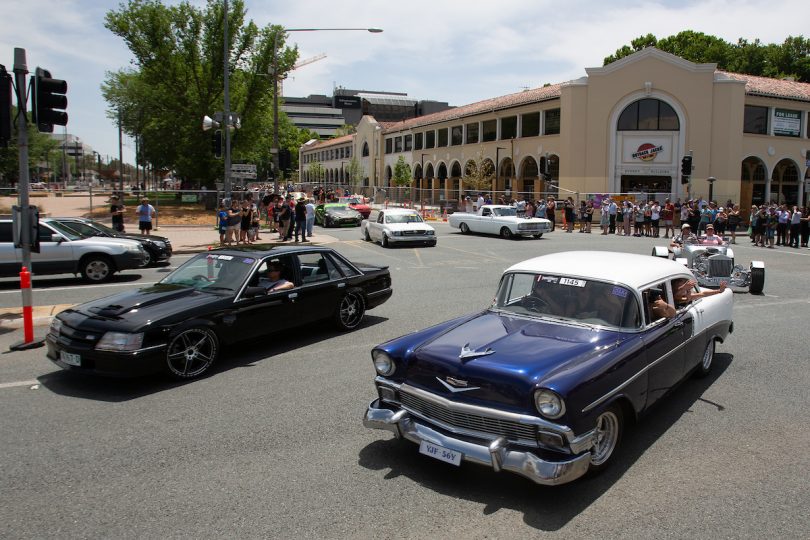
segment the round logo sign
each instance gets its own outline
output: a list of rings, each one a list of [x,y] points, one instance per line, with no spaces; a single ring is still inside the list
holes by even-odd
[[[663,149],[661,145],[657,145],[650,143],[644,143],[638,147],[638,150],[632,154],[632,157],[644,161],[650,161],[654,160],[658,153]]]

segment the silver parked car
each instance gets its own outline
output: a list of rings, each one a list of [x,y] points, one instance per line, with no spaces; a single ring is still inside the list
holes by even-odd
[[[40,253],[31,253],[32,274],[37,275],[68,273],[79,275],[85,280],[91,282],[102,282],[110,278],[117,271],[140,268],[146,259],[146,254],[140,243],[134,240],[125,239],[82,236],[74,230],[47,218],[39,220],[39,235]],[[22,263],[22,250],[14,246],[11,219],[0,219],[0,277],[14,277],[19,274]]]
[[[653,247],[652,256],[668,258],[671,252],[674,259],[681,262],[688,267],[701,287],[718,287],[723,280],[733,289],[748,289],[751,294],[761,294],[764,288],[765,274],[764,261],[751,261],[748,267],[735,263],[734,253],[727,239],[723,238],[722,243],[708,243],[704,238],[700,237],[691,242],[686,242],[683,246],[672,249],[662,246]]]

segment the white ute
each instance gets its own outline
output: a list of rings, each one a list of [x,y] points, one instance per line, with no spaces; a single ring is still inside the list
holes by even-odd
[[[498,235],[506,239],[520,236],[541,238],[543,233],[551,231],[551,222],[547,219],[531,217],[518,217],[516,207],[504,205],[484,205],[474,213],[458,212],[451,214],[448,219],[450,226],[460,229],[462,233],[466,234],[471,232]]]

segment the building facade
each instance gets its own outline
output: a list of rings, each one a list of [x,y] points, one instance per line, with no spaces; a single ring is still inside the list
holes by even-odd
[[[355,187],[370,192],[391,187],[394,167],[401,156],[410,167],[415,199],[457,199],[472,190],[463,182],[469,167],[485,165],[493,171],[490,191],[533,199],[547,193],[584,198],[598,194],[632,194],[637,197],[685,199],[710,196],[722,203],[729,199],[745,208],[771,200],[800,205],[806,204],[810,145],[810,84],[717,71],[715,64],[696,64],[654,48],[648,48],[606,66],[586,69],[585,78],[499,97],[398,122],[380,122],[372,116],[364,116],[351,140],[321,141],[315,148],[302,148],[301,178],[308,182],[307,164],[333,145],[348,145],[365,173]],[[339,177],[339,158],[328,158],[318,162],[330,178]],[[681,175],[682,158],[691,154],[693,166],[688,180]]]

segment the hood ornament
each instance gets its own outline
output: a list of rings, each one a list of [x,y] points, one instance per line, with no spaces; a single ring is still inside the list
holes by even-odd
[[[466,359],[471,359],[492,354],[495,352],[494,350],[489,347],[482,351],[476,351],[469,348],[469,342],[462,347],[459,355],[459,359],[465,360]]]
[[[480,389],[480,387],[474,387],[468,386],[468,382],[463,380],[447,376],[446,381],[438,377],[435,378],[446,388],[450,391],[454,393],[462,392]]]

